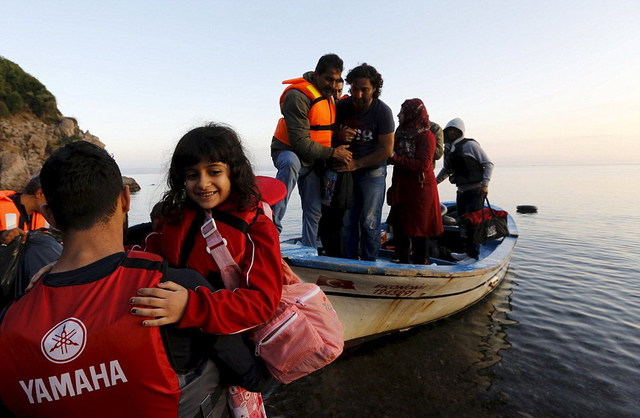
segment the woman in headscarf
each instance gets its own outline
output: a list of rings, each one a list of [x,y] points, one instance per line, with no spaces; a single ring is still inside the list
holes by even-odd
[[[399,126],[395,134],[394,154],[389,160],[394,167],[391,187],[388,192],[387,199],[391,209],[388,221],[393,228],[396,255],[401,263],[409,263],[409,256],[412,252],[412,264],[429,264],[429,237],[441,234],[443,230],[438,192],[432,164],[436,145],[436,138],[429,128],[429,117],[423,102],[419,99],[408,99],[402,104],[399,116]]]

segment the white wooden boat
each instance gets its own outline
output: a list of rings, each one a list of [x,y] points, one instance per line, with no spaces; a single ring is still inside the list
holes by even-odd
[[[319,256],[316,249],[288,243],[282,243],[282,256],[303,281],[318,284],[328,296],[343,323],[345,341],[353,344],[368,338],[430,322],[449,316],[474,304],[492,291],[505,277],[510,257],[517,240],[517,229],[513,218],[508,216],[509,236],[482,244],[479,260],[470,263],[449,261],[432,257],[432,265],[399,264],[390,261],[391,251],[382,250],[379,259],[374,262]],[[439,242],[440,248],[451,245],[460,247],[456,226],[445,226],[445,232]]]

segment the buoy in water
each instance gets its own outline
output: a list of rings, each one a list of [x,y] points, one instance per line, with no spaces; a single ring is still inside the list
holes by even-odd
[[[537,213],[538,210],[536,206],[532,205],[521,205],[517,206],[517,212],[520,213]]]

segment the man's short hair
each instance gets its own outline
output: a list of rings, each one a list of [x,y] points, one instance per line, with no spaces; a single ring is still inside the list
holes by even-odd
[[[44,195],[56,221],[57,227],[64,231],[69,230],[82,230],[87,229],[100,222],[106,222],[114,213],[117,206],[117,200],[124,187],[121,173],[114,159],[104,149],[85,141],[75,141],[55,151],[45,162],[40,173]]]
[[[37,191],[41,189],[41,185],[40,176],[41,175],[37,174],[32,177],[24,188],[22,192],[23,194],[28,195],[34,195],[38,192]]]
[[[381,75],[373,66],[363,63],[358,66],[350,70],[345,79],[347,83],[351,85],[356,79],[365,78],[369,78],[371,85],[376,89],[372,97],[377,98],[380,96],[383,84],[383,80]]]
[[[315,71],[318,74],[322,74],[328,71],[333,70],[337,70],[342,73],[343,69],[343,61],[338,55],[334,54],[326,54],[320,58],[316,66]]]

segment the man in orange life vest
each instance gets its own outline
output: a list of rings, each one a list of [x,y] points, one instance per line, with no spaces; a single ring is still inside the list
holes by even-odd
[[[187,289],[178,290],[175,283],[188,287],[208,284],[201,276],[190,270],[169,269],[159,256],[133,251],[125,253],[123,247],[123,230],[130,203],[129,188],[123,185],[120,170],[111,156],[103,149],[84,141],[77,141],[58,149],[45,163],[41,171],[42,187],[48,203],[41,210],[50,223],[63,233],[64,247],[58,263],[24,296],[8,307],[0,321],[0,415],[4,407],[19,416],[109,417],[118,416],[143,416],[166,417],[208,415],[201,408],[214,409],[219,378],[217,368],[204,357],[200,337],[192,330],[142,327],[131,313],[127,298],[141,287],[154,287],[165,279],[174,280],[162,284],[167,289],[182,293],[188,299]],[[225,409],[223,400],[217,408]]]
[[[351,152],[344,146],[332,148],[331,143],[333,127],[335,120],[335,105],[332,95],[337,83],[341,80],[343,62],[336,54],[327,54],[320,58],[314,71],[305,73],[302,77],[282,82],[289,85],[280,96],[280,106],[283,117],[279,120],[271,144],[271,154],[274,165],[278,171],[276,177],[287,186],[287,197],[273,207],[274,221],[279,232],[283,231],[281,221],[284,216],[290,196],[297,183],[301,198],[303,214],[302,245],[315,247],[318,233],[318,224],[321,214],[321,168],[317,165],[332,157],[345,165],[351,161]]]
[[[43,228],[48,226],[45,220],[40,213],[40,206],[46,203],[41,187],[40,180],[40,175],[35,175],[28,183],[25,187],[22,193],[6,190],[0,192],[0,244],[8,244],[18,235],[22,236],[23,241],[26,239],[27,231]]]

